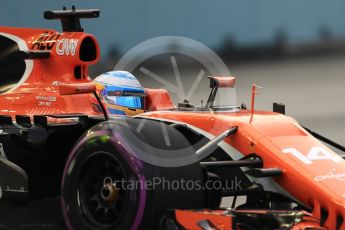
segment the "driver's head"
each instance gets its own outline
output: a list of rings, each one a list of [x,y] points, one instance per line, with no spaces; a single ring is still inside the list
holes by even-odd
[[[126,71],[112,71],[99,75],[101,76],[96,77],[94,81],[96,85],[98,94],[108,110],[110,114],[124,115],[128,115],[133,116],[144,112],[145,91],[137,79],[130,73]]]

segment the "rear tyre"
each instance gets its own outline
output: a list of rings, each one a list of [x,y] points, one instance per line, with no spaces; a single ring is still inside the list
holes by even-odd
[[[204,182],[204,174],[199,163],[177,167],[162,167],[141,161],[131,150],[131,142],[126,137],[128,132],[136,132],[137,119],[128,119],[121,121],[101,123],[91,129],[74,148],[65,166],[62,184],[62,206],[66,222],[69,229],[158,229],[159,222],[166,209],[201,208],[206,207],[206,196],[202,186]],[[153,132],[164,125],[166,131],[176,144],[169,147],[175,151],[181,146],[189,145],[187,140],[176,130],[164,124],[152,121],[148,121],[143,128]],[[145,145],[138,147],[145,148],[149,153],[150,149],[146,144],[153,144],[157,147],[158,133],[154,135],[148,135],[141,137],[145,141]],[[181,180],[195,182],[191,189],[181,185]],[[184,147],[180,151],[187,151]],[[154,148],[156,155],[158,150]],[[145,134],[144,130],[141,134]]]

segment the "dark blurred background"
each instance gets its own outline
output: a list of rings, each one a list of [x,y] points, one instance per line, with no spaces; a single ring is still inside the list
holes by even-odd
[[[252,1],[248,0],[216,0],[212,1],[198,0],[108,0],[58,1],[36,0],[0,1],[0,26],[40,27],[61,29],[58,21],[47,21],[43,19],[43,10],[60,9],[64,6],[70,7],[75,4],[77,8],[97,8],[101,10],[100,19],[83,20],[82,24],[88,32],[93,33],[98,39],[101,46],[101,62],[91,68],[91,75],[95,76],[105,71],[112,70],[119,59],[134,46],[148,39],[160,36],[184,36],[198,41],[208,46],[219,55],[229,68],[232,74],[237,77],[238,102],[249,104],[250,87],[254,83],[264,87],[257,99],[256,109],[272,110],[272,102],[284,102],[287,107],[287,114],[295,118],[301,123],[345,145],[345,89],[345,1],[339,0],[328,1],[324,0],[291,0],[287,1],[275,0]],[[200,70],[199,66],[183,59],[176,59],[180,67],[189,69],[181,72],[181,77],[186,80],[192,80]],[[150,62],[151,68],[156,69],[160,66],[160,75],[175,82],[171,68],[164,68],[171,63],[161,63],[163,59],[159,58]],[[147,77],[138,73],[143,86],[153,86]],[[201,98],[208,93],[198,90]]]

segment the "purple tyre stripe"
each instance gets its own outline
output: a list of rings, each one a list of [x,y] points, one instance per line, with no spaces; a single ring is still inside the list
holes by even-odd
[[[125,143],[120,133],[116,132],[117,133],[111,133],[105,130],[100,130],[95,132],[90,136],[86,136],[75,145],[72,150],[67,160],[64,168],[62,181],[61,188],[62,191],[69,166],[77,151],[86,141],[93,137],[98,136],[106,135],[111,136],[110,140],[112,144],[121,155],[127,162],[129,166],[139,177],[140,183],[144,185],[145,179],[144,175],[140,174],[143,169],[143,162],[139,159],[138,159],[134,153],[128,145],[119,145],[118,142]],[[131,230],[137,230],[139,227],[143,217],[145,208],[146,200],[147,193],[144,186],[140,186],[140,193],[139,200],[140,198],[137,214],[134,220],[132,225]],[[65,200],[61,195],[61,204],[65,221],[68,229],[73,230],[73,228],[69,220],[67,212],[69,207],[67,206]]]

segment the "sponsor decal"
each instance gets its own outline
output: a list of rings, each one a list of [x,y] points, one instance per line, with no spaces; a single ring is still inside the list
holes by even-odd
[[[85,85],[77,85],[76,87],[76,91],[77,91],[92,90],[93,88],[93,86]]]
[[[36,96],[37,101],[38,100],[45,101],[55,102],[56,101],[56,97],[52,96],[44,96],[38,95],[40,96]]]
[[[9,192],[21,192],[19,193],[28,192],[24,190],[26,189],[22,186],[18,189],[13,189],[8,186],[6,186],[4,191]]]
[[[312,147],[307,155],[305,155],[299,151],[295,148],[286,148],[282,150],[283,153],[290,154],[297,158],[298,159],[305,164],[313,164],[314,161],[319,160],[330,160],[336,163],[340,163],[344,160],[339,156],[334,153],[328,151],[322,147],[318,146],[313,146],[315,147]]]
[[[50,107],[52,105],[51,102],[39,101],[39,106],[45,106]]]
[[[68,55],[74,56],[76,51],[76,48],[78,44],[79,40],[77,39],[62,39],[58,41],[56,47],[56,53],[59,55],[63,55],[70,56]]]
[[[53,86],[57,86],[61,83],[58,81],[53,81],[52,84]]]
[[[56,101],[56,97],[52,96],[46,96],[38,95],[40,96],[36,96],[36,100],[38,100],[39,107],[40,106],[47,106],[49,107],[53,104],[51,103]]]
[[[329,172],[328,174],[316,176],[314,179],[316,181],[335,180],[341,181],[345,182],[345,173],[337,173],[335,168],[332,168]]]
[[[50,50],[53,48],[61,34],[57,33],[50,32],[46,32],[42,34],[34,41],[32,46],[31,47],[32,50]]]

